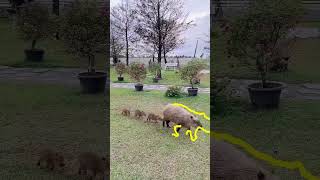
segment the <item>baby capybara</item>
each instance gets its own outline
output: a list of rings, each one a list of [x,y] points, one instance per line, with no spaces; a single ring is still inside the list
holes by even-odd
[[[152,121],[150,120],[156,121],[154,122],[161,121],[162,120],[160,116],[158,115],[153,114],[155,113],[149,113],[147,119],[147,121]]]
[[[106,158],[100,156],[94,153],[90,152],[83,152],[85,153],[81,153],[78,158],[79,164],[79,169],[78,171],[79,175],[80,175],[84,174],[88,176],[89,175],[91,179],[96,178],[97,175],[99,174],[105,177],[107,169],[109,168],[109,164],[106,159]]]
[[[61,168],[65,166],[64,159],[63,155],[59,153],[54,151],[54,150],[47,148],[48,149],[44,149],[40,152],[40,156],[37,165],[41,168],[43,168],[44,167],[49,169],[52,170],[56,169],[60,167]]]
[[[142,118],[140,117],[146,116],[145,112],[138,110],[136,110],[135,113],[135,117],[138,118]]]
[[[169,126],[170,128],[169,123],[170,121],[180,125],[183,127],[187,128],[189,131],[191,127],[198,127],[198,126],[202,127],[202,125],[198,119],[192,114],[183,108],[178,106],[173,106],[175,105],[168,104],[163,112],[163,127],[164,127],[166,122],[168,128]],[[179,132],[180,128],[177,128],[177,132]]]
[[[130,116],[130,111],[127,109],[122,109],[122,115],[126,116]]]

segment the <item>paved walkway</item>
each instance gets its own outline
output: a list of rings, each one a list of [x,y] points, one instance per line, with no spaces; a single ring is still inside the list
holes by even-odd
[[[77,75],[78,73],[84,71],[80,69],[58,68],[51,69],[43,68],[15,68],[3,66],[0,66],[0,80],[9,80],[28,81],[44,83],[50,83],[68,85],[79,85],[79,80],[78,82]]]
[[[61,84],[65,85],[78,86],[80,81],[77,79],[78,72],[87,71],[83,69],[63,68],[55,68],[51,69],[45,68],[36,68],[38,69],[30,68],[15,68],[3,66],[0,66],[0,80],[12,80],[27,81],[45,83]],[[144,90],[161,90],[165,91],[168,87],[168,85],[158,85],[144,85]],[[127,88],[134,89],[134,83],[111,83],[111,87],[123,88]],[[210,94],[210,88],[199,88],[199,93],[205,93]],[[187,91],[186,88],[183,88],[184,91]]]
[[[9,80],[28,81],[44,83],[49,83],[66,85],[75,86],[79,86],[79,81],[77,78],[78,72],[87,71],[82,69],[60,68],[49,69],[47,68],[15,68],[3,66],[0,66],[0,80]],[[284,98],[311,99],[309,100],[320,100],[320,84],[287,84],[281,95]],[[238,80],[232,79],[230,86],[233,91],[235,96],[248,97],[247,85],[251,83],[256,81],[250,80]],[[144,85],[144,90],[160,90],[165,91],[168,87],[168,85]],[[111,83],[111,87],[120,88],[125,88],[134,89],[134,83]],[[210,88],[199,88],[199,93],[203,93],[210,94]],[[183,90],[185,91],[188,89],[184,86]],[[109,86],[109,84],[106,85]]]
[[[282,99],[283,98],[299,99],[316,100],[320,100],[320,84],[310,84],[306,83],[308,84],[285,84],[286,86],[283,90],[281,94]],[[235,96],[246,97],[248,98],[249,94],[248,93],[247,86],[252,83],[258,81],[250,80],[238,80],[232,79],[234,80],[231,80],[230,86]]]
[[[318,28],[304,27],[298,27],[296,28],[295,29],[295,30],[290,31],[288,35],[289,36],[295,36],[299,38],[319,38],[320,36],[320,32]]]
[[[143,88],[145,90],[158,90],[163,91],[167,90],[167,89],[169,85],[147,85],[145,84]],[[135,88],[134,85],[134,83],[111,83],[111,87],[120,88],[131,88],[129,89]],[[210,88],[199,88],[198,92],[201,93],[205,93],[210,94]],[[183,87],[183,91],[186,92],[187,92],[187,87]]]

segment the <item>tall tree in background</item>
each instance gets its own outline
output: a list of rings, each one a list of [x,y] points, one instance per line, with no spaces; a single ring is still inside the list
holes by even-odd
[[[164,62],[167,63],[166,57],[167,53],[168,53],[174,50],[184,44],[184,40],[181,35],[181,34],[192,26],[192,21],[187,22],[187,15],[181,17],[183,14],[181,7],[174,12],[176,13],[171,14],[171,16],[166,19],[162,21],[163,27],[163,38],[162,42],[163,50]]]
[[[120,4],[119,5],[112,8],[111,13],[111,19],[113,22],[114,29],[113,30],[115,31],[124,39],[126,52],[126,64],[129,65],[129,57],[130,45],[136,42],[137,41],[137,37],[134,30],[135,12],[131,3],[129,0],[122,0]]]
[[[156,48],[157,52],[158,63],[161,64],[162,60],[162,54],[164,47],[170,46],[166,42],[170,40],[177,41],[174,43],[179,44],[177,40],[179,38],[172,38],[172,34],[176,35],[176,37],[180,37],[181,33],[186,29],[186,19],[187,15],[182,12],[184,4],[182,0],[137,0],[136,7],[137,12],[136,13],[137,24],[136,25],[136,32],[144,42],[147,46],[151,46]],[[170,48],[166,48],[164,54],[166,54]],[[161,72],[159,75],[161,79]]]
[[[112,19],[110,22],[110,48],[111,56],[113,60],[113,65],[114,65],[120,61],[119,58],[125,46],[125,44],[121,36],[121,33],[118,32],[116,27],[114,26],[114,22]]]

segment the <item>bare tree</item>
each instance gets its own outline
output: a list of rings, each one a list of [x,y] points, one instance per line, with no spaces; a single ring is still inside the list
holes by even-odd
[[[129,57],[130,45],[136,42],[137,41],[137,37],[134,31],[134,21],[135,11],[132,4],[129,0],[122,0],[120,4],[119,5],[112,8],[111,13],[111,18],[113,22],[114,29],[113,30],[119,34],[119,37],[121,37],[126,40],[122,42],[126,43],[125,44],[126,54],[126,64],[129,65]]]
[[[176,40],[179,38],[173,39],[170,35],[174,34],[179,37],[185,29],[187,23],[186,20],[187,14],[182,12],[184,4],[182,0],[137,0],[136,7],[137,12],[136,13],[137,22],[136,27],[136,32],[147,46],[151,46],[156,48],[157,52],[158,63],[161,64],[162,56],[162,51],[165,55],[172,48],[168,48],[169,46],[174,47],[172,44],[166,43],[170,40]],[[161,79],[161,72],[159,75]],[[180,43],[176,43],[177,45]],[[162,50],[165,49],[165,51]]]
[[[187,16],[182,17],[185,19],[181,19],[181,13],[183,12],[177,12],[173,14],[172,15],[172,16],[162,21],[164,27],[163,32],[163,38],[162,42],[163,50],[163,54],[165,63],[167,63],[166,56],[166,54],[170,52],[184,44],[184,40],[181,35],[182,33],[193,25],[192,22],[193,21],[187,22]]]
[[[119,62],[119,58],[125,46],[123,42],[121,42],[121,38],[115,29],[116,29],[112,20],[110,24],[111,25],[110,28],[111,32],[110,33],[110,49],[111,55],[113,59],[113,63],[114,65]]]

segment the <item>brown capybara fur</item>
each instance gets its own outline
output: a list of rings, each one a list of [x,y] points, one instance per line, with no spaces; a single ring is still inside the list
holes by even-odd
[[[136,110],[135,113],[135,117],[138,118],[142,118],[140,117],[146,116],[145,112],[138,110]]]
[[[122,109],[122,115],[126,116],[130,116],[130,111],[127,109]]]
[[[151,122],[153,120],[155,122],[160,121],[163,119],[158,115],[153,114],[155,113],[149,113],[147,118],[148,119],[146,120]]]
[[[173,106],[175,105],[167,104],[163,112],[163,127],[164,127],[166,122],[168,128],[169,126],[170,128],[169,123],[171,122],[175,122],[173,123],[178,124],[190,130],[191,127],[198,127],[198,126],[202,127],[202,125],[198,119],[192,114],[183,108],[178,106]],[[176,130],[178,131],[181,129],[179,128]]]
[[[60,168],[63,168],[65,165],[64,159],[63,155],[59,153],[54,151],[54,150],[47,148],[42,150],[41,150],[38,162],[37,161],[37,165],[41,168],[43,168],[44,167],[49,169],[52,170]]]
[[[78,157],[79,166],[78,173],[79,175],[83,175],[83,174],[88,176],[92,179],[97,177],[98,175],[102,176],[106,176],[106,173],[109,168],[109,164],[106,159],[106,158],[100,156],[94,153],[90,152],[83,152],[85,153],[81,153]]]
[[[279,180],[279,178],[273,175],[269,172],[263,168],[256,162],[250,158],[243,152],[231,145],[223,141],[213,140],[213,146],[212,150],[213,158],[213,179],[218,180]]]
[[[163,118],[158,115],[156,115],[157,122],[158,121],[163,121]]]

